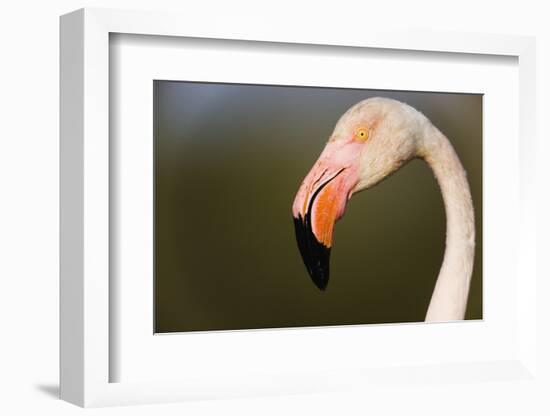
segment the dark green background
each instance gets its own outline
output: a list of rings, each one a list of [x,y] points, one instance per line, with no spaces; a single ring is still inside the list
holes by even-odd
[[[319,291],[310,280],[296,247],[291,210],[292,202],[301,182],[322,150],[341,114],[358,101],[374,96],[391,97],[407,103],[424,113],[452,142],[468,174],[475,208],[477,240],[476,258],[466,319],[481,319],[482,311],[482,95],[200,83],[155,81],[155,332],[165,332],[423,321],[443,257],[445,237],[445,214],[440,191],[431,171],[423,161],[414,160],[380,185],[352,197],[345,215],[337,224],[331,262],[331,278],[326,292]]]

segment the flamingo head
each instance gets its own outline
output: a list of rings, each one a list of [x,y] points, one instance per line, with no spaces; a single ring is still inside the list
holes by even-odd
[[[371,98],[355,105],[342,115],[320,156],[303,181],[295,198],[292,209],[298,246],[305,266],[315,285],[321,290],[325,290],[329,279],[329,264],[335,224],[344,214],[347,203],[355,193],[373,186],[397,170],[406,162],[420,153],[417,144],[427,119],[411,107],[398,101],[382,98]]]

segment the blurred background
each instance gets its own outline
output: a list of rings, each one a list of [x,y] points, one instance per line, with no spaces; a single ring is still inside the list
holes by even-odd
[[[337,223],[331,257],[331,277],[326,292],[319,291],[310,280],[297,248],[291,211],[292,202],[301,182],[321,152],[341,114],[358,101],[375,96],[389,97],[408,103],[426,115],[452,142],[468,174],[476,215],[476,256],[466,319],[482,319],[482,95],[465,94],[229,84],[155,81],[155,332],[171,332],[332,325],[412,322],[423,321],[442,261],[445,245],[445,214],[441,193],[429,167],[422,160],[414,160],[376,187],[355,195],[349,203],[344,217]]]

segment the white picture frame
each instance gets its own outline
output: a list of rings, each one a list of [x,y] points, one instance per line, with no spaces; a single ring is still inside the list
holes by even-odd
[[[236,28],[222,19],[207,27],[183,15],[100,9],[82,9],[61,17],[61,341],[61,398],[83,407],[189,400],[195,398],[239,397],[267,394],[334,391],[356,386],[406,382],[412,380],[460,380],[475,383],[484,380],[536,380],[536,245],[535,236],[536,226],[534,189],[535,133],[535,43],[530,37],[451,33],[357,31],[351,24],[348,32],[329,34],[323,31],[303,33],[299,28],[254,23]],[[116,309],[109,278],[113,268],[110,258],[110,229],[113,225],[110,215],[112,156],[110,152],[110,75],[109,68],[110,34],[146,35],[256,42],[276,42],[282,44],[327,45],[338,48],[348,47],[432,52],[442,54],[467,54],[474,59],[478,55],[508,56],[517,59],[519,93],[517,141],[519,145],[518,168],[517,216],[514,220],[518,238],[512,252],[517,259],[518,288],[515,300],[517,309],[513,351],[493,360],[453,363],[443,358],[437,365],[420,360],[412,367],[368,366],[368,373],[345,367],[332,369],[328,378],[315,373],[294,373],[284,366],[278,375],[262,377],[239,376],[227,372],[202,378],[193,377],[186,380],[113,381],[111,368],[119,358],[112,348],[113,328],[110,315]],[[286,337],[286,331],[279,331],[274,337]],[[241,333],[237,343],[247,334]]]

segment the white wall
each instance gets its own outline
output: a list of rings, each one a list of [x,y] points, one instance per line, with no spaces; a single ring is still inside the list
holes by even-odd
[[[330,32],[346,25],[363,25],[366,31],[373,22],[385,22],[389,25],[464,31],[536,35],[538,39],[538,105],[540,213],[549,211],[549,170],[545,156],[549,151],[547,118],[550,111],[549,94],[550,70],[550,33],[545,2],[526,0],[516,2],[467,0],[449,2],[419,0],[388,1],[356,1],[305,2],[274,0],[268,3],[236,0],[217,3],[205,0],[193,2],[169,1],[90,0],[86,2],[61,0],[41,1],[13,1],[3,3],[0,13],[1,49],[0,76],[0,193],[0,278],[4,285],[0,291],[0,308],[3,329],[0,342],[0,414],[70,414],[78,412],[78,408],[56,400],[58,368],[58,28],[58,15],[85,6],[148,9],[181,10],[203,16],[206,24],[211,13],[223,13],[229,16],[245,13],[256,19],[277,19],[283,28],[286,18],[302,22],[305,31],[309,25],[322,25]],[[528,384],[522,387],[501,383],[486,387],[462,385],[438,386],[438,396],[428,396],[422,387],[370,397],[349,392],[322,396],[308,396],[192,403],[151,407],[104,409],[97,411],[102,414],[147,414],[152,411],[161,414],[297,414],[402,414],[406,411],[410,414],[542,414],[550,410],[539,407],[545,392],[532,390]],[[547,216],[541,215],[540,235],[549,230]],[[549,336],[542,331],[543,350],[549,350]],[[548,304],[539,301],[541,310],[550,317]],[[548,293],[549,284],[543,281],[538,292]],[[547,260],[541,259],[544,275],[548,275]],[[548,237],[541,237],[542,247],[548,248]],[[548,371],[548,359],[542,355],[543,364]]]

